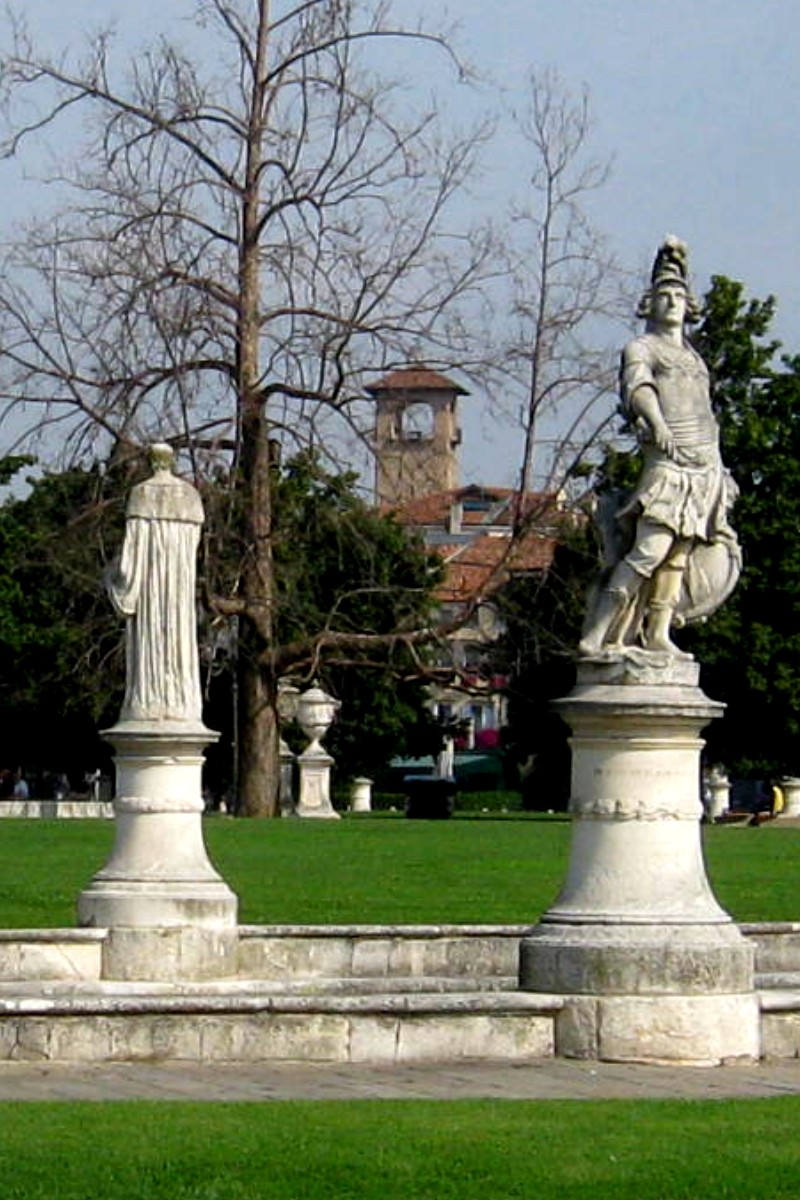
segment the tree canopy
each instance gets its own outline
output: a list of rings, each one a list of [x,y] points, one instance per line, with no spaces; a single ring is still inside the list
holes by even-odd
[[[431,623],[434,588],[441,575],[441,561],[427,552],[397,521],[370,508],[358,495],[353,476],[327,473],[312,455],[302,455],[274,469],[278,519],[275,538],[283,669],[303,688],[316,676],[341,702],[341,716],[329,738],[340,776],[372,773],[393,755],[415,747],[411,740],[427,729],[424,683],[425,651],[403,641],[403,632]],[[7,756],[12,746],[14,761],[0,762],[1,768],[32,767],[79,776],[110,758],[96,731],[116,721],[124,680],[122,627],[104,593],[101,574],[121,545],[125,496],[134,477],[129,471],[77,470],[31,477],[25,497],[10,495],[0,505],[0,551],[5,566],[0,587],[0,713]],[[231,786],[235,655],[228,625],[204,618],[199,629],[208,723],[227,735],[210,756],[213,789],[221,792]],[[237,551],[222,544],[230,532],[217,521],[226,510],[227,489],[219,479],[203,488],[208,520],[203,572],[237,569]],[[363,636],[364,644],[349,644],[345,653],[318,643],[310,654],[307,630],[324,630],[326,624]],[[0,462],[0,478],[10,479],[31,463],[19,457]]]
[[[737,775],[764,776],[800,772],[800,356],[781,353],[780,343],[771,337],[770,328],[776,309],[775,299],[748,299],[743,284],[717,275],[705,299],[705,316],[695,341],[712,374],[713,396],[721,427],[723,457],[740,490],[732,518],[743,550],[744,570],[735,593],[705,625],[687,630],[681,639],[702,663],[702,681],[707,694],[728,704],[724,719],[713,723],[706,732],[709,757]]]

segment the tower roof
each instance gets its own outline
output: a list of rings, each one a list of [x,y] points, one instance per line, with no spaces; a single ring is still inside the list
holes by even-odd
[[[420,365],[416,365],[393,370],[373,384],[366,387],[366,392],[371,395],[395,391],[448,391],[463,395],[468,395],[467,390],[441,373]]]

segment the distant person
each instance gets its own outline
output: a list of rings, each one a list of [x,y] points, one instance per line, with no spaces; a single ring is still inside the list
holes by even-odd
[[[30,795],[29,786],[22,773],[18,773],[13,786],[13,798],[16,800],[28,800]]]

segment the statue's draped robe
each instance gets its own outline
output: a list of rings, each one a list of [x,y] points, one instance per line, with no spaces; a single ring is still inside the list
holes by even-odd
[[[132,721],[176,721],[200,723],[202,707],[196,629],[196,556],[203,516],[202,502],[194,487],[162,469],[132,490],[127,508],[125,537],[121,557],[106,586],[115,609],[126,618],[126,690],[120,719]]]

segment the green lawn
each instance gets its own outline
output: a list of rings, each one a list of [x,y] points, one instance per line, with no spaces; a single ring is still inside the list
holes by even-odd
[[[570,833],[568,821],[552,819],[454,819],[443,823],[369,818],[327,822],[259,822],[210,819],[205,826],[211,857],[240,898],[243,923],[430,923],[441,922],[523,923],[535,921],[555,898],[565,873]],[[0,927],[48,927],[74,924],[75,898],[108,856],[113,836],[113,823],[90,821],[13,821],[0,821]],[[739,920],[800,920],[800,899],[797,889],[800,829],[771,826],[724,826],[704,829],[710,877],[722,904]]]
[[[362,1102],[231,1104],[0,1104],[1,1200],[254,1200],[372,1200],[684,1200],[795,1200],[800,1176],[800,1095],[748,1101]],[[244,922],[523,922],[535,920],[557,894],[568,858],[569,823],[548,819],[417,821],[360,818],[333,823],[212,821],[205,826],[212,858],[241,897]],[[114,835],[111,822],[0,822],[0,927],[71,925],[77,893],[106,859]],[[721,900],[739,920],[800,918],[796,887],[800,831],[787,827],[728,827],[704,830],[712,879]]]
[[[3,1160],[2,1200],[256,1200],[547,1200],[796,1200],[800,1173],[800,1097],[784,1097],[765,1100],[693,1102],[659,1101],[518,1102],[498,1101],[430,1102],[359,1102],[232,1104],[139,1103],[0,1105],[0,1148]]]

